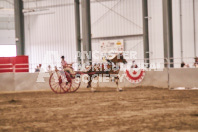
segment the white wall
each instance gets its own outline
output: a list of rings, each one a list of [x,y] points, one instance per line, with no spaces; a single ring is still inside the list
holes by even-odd
[[[14,21],[14,4],[13,6],[14,0],[1,0],[0,3],[0,9],[1,7],[0,12],[0,30],[14,30],[14,24],[15,26]]]
[[[181,43],[182,41],[183,49],[183,55],[184,59],[183,61],[191,65],[192,67],[194,60],[195,54],[195,38],[197,41],[198,37],[197,33],[198,31],[197,25],[198,19],[198,13],[197,15],[198,9],[198,1],[196,0],[195,1],[195,25],[194,27],[193,10],[193,0],[181,0],[181,7],[182,23],[180,20],[180,0],[174,0],[173,3],[173,34],[174,52],[174,57],[177,58],[181,58]],[[177,63],[181,63],[181,59],[175,59],[176,64]],[[198,42],[196,42],[196,47],[198,47]],[[194,33],[194,28],[196,32],[196,36]],[[179,67],[179,64],[175,66]],[[196,48],[197,52],[198,50],[198,48]],[[182,37],[181,34],[180,34],[182,31]],[[182,24],[182,25],[179,24],[183,23]],[[181,25],[182,29],[180,27]]]
[[[14,30],[15,28],[14,15],[14,11],[12,11],[12,15],[8,14],[7,13],[6,9],[3,13],[0,9],[0,30]]]
[[[194,0],[195,4],[194,8],[195,6],[195,32],[196,40],[195,38],[196,44],[196,56],[198,56],[198,1],[196,0]]]
[[[0,45],[14,45],[15,43],[15,34],[14,25],[15,27],[14,20],[14,13],[13,4],[14,0],[2,1],[4,0],[0,1],[0,8],[4,8],[2,9],[0,9]]]
[[[105,37],[112,36],[124,36],[122,37],[117,37],[117,38],[122,39],[124,39],[125,45],[125,49],[126,51],[131,50],[137,51],[138,53],[137,59],[142,59],[144,58],[143,53],[144,53],[143,46],[143,37],[124,37],[127,35],[143,34],[142,13],[142,1],[140,0],[129,0],[121,1],[115,0],[117,1],[97,2],[91,4],[92,18],[92,37],[101,37],[101,39],[108,39]],[[164,59],[163,27],[163,23],[162,0],[148,0],[148,11],[149,17],[152,19],[149,19],[149,38],[151,63],[157,63],[155,62],[161,63],[162,68],[163,67]],[[99,41],[94,40],[93,42],[94,48],[97,47],[97,43],[99,44]],[[151,60],[157,58],[161,58],[157,60]]]
[[[32,65],[31,64],[32,68],[35,68],[38,64],[42,63],[46,63],[51,64],[56,63],[60,65],[60,56],[64,55],[67,62],[75,62],[74,57],[76,49],[75,38],[75,33],[74,6],[66,3],[70,0],[64,1],[57,0],[59,1],[50,0],[52,1],[44,1],[38,5],[44,8],[42,9],[49,9],[46,11],[40,11],[33,13],[25,14],[25,38],[26,36],[25,44],[26,42],[25,53],[27,55],[29,55],[29,61]],[[50,56],[47,57],[48,61],[45,60],[46,55],[51,51],[55,51],[57,54],[57,58],[52,58],[54,59],[49,60]],[[26,4],[25,8],[32,7],[34,6]],[[46,14],[46,12],[50,13],[51,14]],[[53,6],[51,5],[57,5],[55,6],[51,7]]]
[[[47,51],[58,51],[59,56],[64,55],[66,56],[66,60],[70,62],[74,61],[75,52],[76,48],[75,43],[75,36],[74,7],[73,5],[74,3],[68,0],[64,1],[58,0],[57,1],[49,0],[48,2],[44,1],[38,2],[37,5],[34,3],[25,3],[25,9],[31,9],[37,7],[44,9],[48,9],[47,13],[48,12],[55,14],[42,14],[47,11],[42,11],[34,13],[25,13],[25,21],[26,49],[26,55],[29,55],[30,59],[29,61],[33,64],[32,68],[43,62],[43,59]],[[138,53],[138,58],[143,60],[143,48],[142,37],[124,37],[129,35],[130,36],[143,33],[142,24],[142,5],[141,1],[137,0],[129,0],[121,1],[115,0],[117,1],[104,1],[100,2],[92,1],[91,4],[91,11],[92,33],[93,38],[101,37],[105,39],[106,37],[123,36],[122,38],[126,38],[125,43],[126,50],[136,50]],[[93,41],[93,45],[99,45],[99,41]],[[94,46],[92,49],[98,50]],[[56,64],[57,60],[54,60]]]
[[[174,58],[178,58],[180,59],[176,59],[173,61],[177,64],[174,66],[179,67],[180,67],[181,59],[180,60],[181,56],[181,38],[180,40],[181,36],[180,38],[181,34],[181,30],[180,26],[181,28],[180,21],[180,6],[179,1],[181,0],[174,0],[173,2],[172,0],[172,5],[173,21],[173,44],[174,54]]]
[[[198,28],[197,24],[198,20],[198,1],[196,0],[195,1],[195,26],[194,28],[193,13],[193,0],[181,0],[182,5],[182,29],[180,29],[180,6],[179,2],[180,0],[173,0],[172,2],[173,24],[173,40],[174,58],[181,58],[181,39],[180,34],[182,30],[183,53],[184,61],[192,66],[194,61],[195,53],[195,40],[194,29],[196,29],[196,40],[198,40]],[[151,59],[160,58],[164,58],[164,50],[163,29],[163,17],[162,0],[148,0],[148,13],[151,18],[149,21],[149,31],[150,57]],[[174,60],[175,64],[175,67],[180,67],[181,59],[176,59]],[[163,64],[164,60],[162,59],[157,59],[156,61],[152,60],[150,61],[153,62],[159,62]],[[198,41],[196,41],[196,48],[198,52]]]
[[[143,32],[142,9],[142,1],[140,0],[126,0],[122,1],[118,0],[114,0],[112,1],[108,1],[92,2],[91,5],[91,13],[92,33],[92,37],[97,39],[92,39],[92,50],[100,50],[100,46],[99,44],[101,40],[111,40],[122,39],[124,40],[125,48],[126,51],[137,51],[137,57],[138,59],[142,59],[144,58],[143,53],[143,37],[140,35],[144,33]],[[134,36],[134,35],[138,35],[139,36]]]
[[[164,47],[163,30],[163,17],[162,0],[148,0],[148,16],[150,17],[149,22],[149,41],[150,55],[151,63],[161,63],[161,67],[163,67],[164,59]],[[158,59],[156,61],[156,58],[160,58]]]
[[[37,65],[42,62],[47,51],[58,51],[58,56],[65,55],[67,60],[71,63],[74,59],[74,53],[76,49],[75,42],[75,31],[74,8],[74,3],[70,0],[49,0],[47,1],[38,1],[37,4],[35,2],[25,3],[25,9],[31,9],[36,7],[49,10],[34,13],[26,14],[25,19],[26,50],[26,54],[30,56],[30,62]],[[143,59],[143,39],[141,35],[143,33],[142,24],[142,0],[101,0],[99,1],[91,0],[91,13],[92,35],[92,50],[99,50],[99,40],[118,39],[124,39],[125,45],[125,50],[134,50],[138,52],[138,59]],[[159,62],[163,68],[164,58],[163,22],[163,17],[162,0],[148,0],[149,29],[150,58],[152,63]],[[193,0],[182,0],[182,28],[183,34],[182,38],[184,50],[184,57],[194,57],[194,36],[193,13]],[[174,58],[181,58],[180,25],[179,0],[173,0],[173,31],[174,53]],[[198,28],[197,24],[198,18],[198,1],[195,0],[196,34],[197,46],[198,44]],[[181,60],[179,59],[175,61],[177,67],[180,67]],[[194,59],[186,59],[186,63],[192,63]],[[152,59],[161,58],[157,60]],[[51,14],[46,14],[47,12]],[[58,59],[54,61],[60,60]],[[138,36],[133,35],[140,35]],[[198,52],[198,45],[197,50]]]
[[[0,3],[0,7],[10,8],[14,8],[13,7],[14,0],[1,0]]]
[[[14,45],[15,43],[15,30],[0,30],[0,45]]]
[[[118,36],[124,36],[129,35],[142,34],[143,32],[142,19],[142,1],[140,0],[115,0],[113,1],[92,2],[91,5],[91,13],[92,33],[92,37],[99,37]]]

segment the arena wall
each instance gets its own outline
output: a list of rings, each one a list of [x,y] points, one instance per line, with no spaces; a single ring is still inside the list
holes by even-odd
[[[15,78],[14,73],[0,73],[0,91],[15,91],[15,85],[14,76]]]
[[[191,68],[193,69],[189,68],[190,69],[186,68],[180,69],[182,68],[178,69],[170,69],[170,88],[182,87],[191,88],[198,88],[198,69],[196,68]]]
[[[49,85],[49,78],[44,78],[45,82],[37,82],[37,78],[39,73],[1,73],[0,76],[0,92],[5,91],[29,91],[46,90],[50,90]]]
[[[39,73],[15,73],[15,91],[19,91],[32,90],[45,90],[49,89],[49,82],[48,84],[49,80],[48,82],[49,78],[47,77],[44,78],[44,80],[46,82],[37,82],[37,80]]]
[[[141,83],[137,84],[132,84],[128,81],[125,78],[126,82],[125,80],[125,85],[123,86],[128,87],[140,87],[138,86],[145,87],[149,86],[153,87],[166,88],[168,88],[168,77],[167,70],[165,69],[162,71],[147,71],[145,77]]]
[[[189,69],[185,68],[187,69],[169,69],[169,71],[166,69],[163,71],[147,71],[145,77],[141,83],[137,84],[131,84],[124,76],[123,78],[123,82],[119,84],[119,87],[125,88],[142,87],[151,87],[164,88],[168,88],[168,84],[171,88],[181,87],[192,88],[198,88],[198,83],[197,79],[198,75],[198,69],[192,68],[193,69]],[[39,73],[1,73],[0,76],[0,91],[31,91],[46,90],[50,90],[49,83],[49,77],[44,77],[44,82],[37,82],[37,80]],[[116,88],[116,84],[113,82],[109,82],[111,83],[92,83],[92,86],[95,87],[99,86],[100,88],[107,87]],[[82,82],[80,88],[86,88],[87,84]],[[169,84],[168,82],[169,79]],[[168,75],[169,72],[169,76]]]

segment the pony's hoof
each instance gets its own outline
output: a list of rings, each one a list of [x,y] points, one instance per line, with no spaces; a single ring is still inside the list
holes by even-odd
[[[119,92],[123,91],[123,89],[121,88],[117,88],[118,93]]]
[[[97,90],[95,88],[91,88],[91,91],[94,92]]]

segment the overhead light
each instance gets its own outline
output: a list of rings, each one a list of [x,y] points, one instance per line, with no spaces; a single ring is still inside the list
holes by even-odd
[[[39,8],[35,8],[37,9],[23,9],[23,12],[25,16],[34,15],[40,15],[51,14],[55,14],[55,12],[53,11],[48,10],[50,9]]]
[[[54,12],[44,12],[40,13],[36,12],[32,12],[30,13],[24,13],[24,16],[33,16],[46,15],[51,15],[56,13]]]
[[[24,3],[32,2],[36,2],[43,1],[45,0],[23,0]]]
[[[23,13],[36,12],[45,11],[50,9],[23,9]]]

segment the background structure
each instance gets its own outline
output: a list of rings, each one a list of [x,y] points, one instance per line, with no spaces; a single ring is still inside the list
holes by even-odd
[[[45,55],[52,51],[57,51],[58,56],[65,55],[67,61],[73,63],[76,49],[75,24],[75,15],[74,0],[23,0],[24,27],[25,37],[24,53],[29,56],[29,60],[31,68],[35,68],[38,64],[43,63]],[[138,53],[137,58],[143,61],[144,57],[143,31],[143,5],[142,0],[90,0],[91,26],[92,50],[99,50],[100,48],[99,42],[102,40],[110,40],[123,39],[124,41],[126,51],[137,51]],[[180,63],[184,61],[192,66],[194,61],[194,57],[198,55],[198,5],[198,1],[194,0],[170,0],[172,5],[172,26],[173,48],[174,66],[175,68],[180,67]],[[164,65],[164,30],[163,9],[164,7],[163,0],[147,0],[148,16],[144,19],[148,19],[149,51],[147,54],[149,54],[151,63],[161,63],[162,68]],[[14,13],[14,0],[0,0],[0,45],[11,44],[16,44],[15,40]],[[47,62],[50,63],[57,63],[57,60],[52,60],[55,62]],[[82,28],[80,37],[82,37]],[[82,20],[81,22],[81,29],[82,27]],[[80,12],[80,17],[82,16]],[[80,10],[81,12],[81,5]]]

